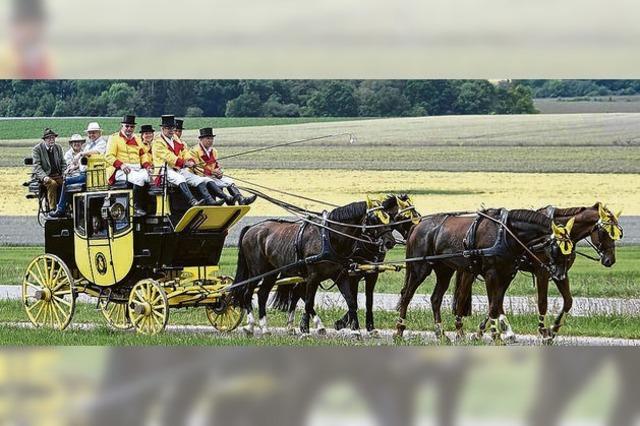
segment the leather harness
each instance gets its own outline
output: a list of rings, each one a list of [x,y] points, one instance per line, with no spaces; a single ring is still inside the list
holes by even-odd
[[[499,219],[503,226],[499,226],[497,235],[493,246],[486,248],[476,248],[477,241],[476,236],[477,230],[484,217],[480,215],[477,216],[468,229],[463,240],[463,256],[466,257],[478,256],[482,257],[489,256],[499,256],[504,255],[507,251],[507,244],[505,228],[507,221],[509,212],[506,208],[499,209]]]

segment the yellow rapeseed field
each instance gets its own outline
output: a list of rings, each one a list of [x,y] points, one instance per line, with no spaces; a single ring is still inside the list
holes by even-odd
[[[263,185],[339,204],[345,204],[355,200],[363,200],[366,194],[381,194],[385,192],[407,192],[415,194],[414,199],[421,213],[478,209],[482,207],[535,208],[550,204],[567,207],[592,204],[598,200],[609,204],[614,210],[623,209],[625,214],[640,215],[640,176],[628,174],[559,174],[456,172],[429,172],[321,170],[243,170],[226,170],[229,175]],[[3,190],[0,194],[0,215],[31,215],[35,213],[35,201],[24,199],[26,189],[21,185],[28,173],[28,168],[0,168],[0,180]],[[254,204],[250,215],[283,215],[285,211],[260,199]],[[274,193],[269,193],[302,206],[320,210],[322,206]]]

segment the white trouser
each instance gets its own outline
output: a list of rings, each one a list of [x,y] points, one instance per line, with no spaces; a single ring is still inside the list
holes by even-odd
[[[219,179],[211,176],[209,176],[206,178],[214,182],[217,186],[221,188],[225,188],[234,184],[234,182],[232,179],[225,176]]]
[[[190,186],[195,187],[202,183],[206,183],[208,181],[207,178],[196,175],[187,168],[184,168],[177,171],[171,168],[167,168],[167,181],[171,184],[178,186],[182,183],[186,183]]]
[[[148,171],[144,169],[138,164],[124,164],[123,167],[128,166],[131,170],[129,174],[125,174],[122,170],[116,170],[115,181],[127,181],[137,186],[144,186],[145,184],[150,182],[150,179]]]

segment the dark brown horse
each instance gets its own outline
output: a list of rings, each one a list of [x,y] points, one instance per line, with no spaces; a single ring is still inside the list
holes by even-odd
[[[350,309],[334,324],[337,330],[350,327],[354,336],[360,336],[360,328],[357,313],[357,307],[358,285],[361,279],[365,278],[366,310],[366,329],[373,338],[379,334],[375,329],[373,314],[373,294],[379,273],[374,271],[368,272],[351,272],[344,269],[339,272],[337,276],[332,278],[345,299]],[[294,286],[278,286],[273,302],[273,307],[288,312],[289,317],[287,327],[290,333],[294,332],[295,309],[299,300],[304,299],[306,288],[306,283],[300,283]],[[420,221],[420,215],[416,210],[410,197],[406,194],[397,195],[398,212],[390,224],[389,228],[398,232],[406,239],[412,227]],[[363,243],[357,242],[350,259],[353,263],[383,262],[389,247],[385,245],[381,247]]]
[[[314,218],[311,223],[304,221],[295,221],[269,220],[242,229],[239,241],[239,251],[235,281],[237,283],[284,268],[283,275],[288,276],[294,274],[304,277],[306,284],[305,299],[305,310],[300,325],[301,334],[309,334],[309,324],[311,317],[319,333],[323,334],[325,329],[314,308],[315,297],[319,284],[326,279],[333,278],[347,268],[357,242],[392,248],[395,242],[390,229],[384,226],[367,228],[366,226],[383,225],[396,215],[398,210],[396,197],[389,197],[382,202],[356,202],[334,209],[326,215],[326,221]],[[272,273],[260,281],[254,281],[232,289],[231,295],[234,302],[247,311],[247,325],[244,329],[247,334],[253,334],[255,323],[252,313],[252,296],[257,287],[260,325],[263,334],[269,334],[266,319],[266,306],[269,294],[278,279],[278,273]],[[309,261],[292,270],[286,267],[305,259]],[[352,301],[347,300],[350,311],[353,311]]]
[[[600,262],[604,267],[610,267],[616,262],[615,249],[615,241],[622,237],[623,232],[618,220],[620,213],[614,214],[599,202],[590,207],[578,207],[561,209],[549,206],[536,210],[563,225],[573,219],[570,235],[573,245],[586,238],[590,239],[599,256]],[[545,341],[550,342],[557,334],[572,306],[573,300],[571,293],[568,276],[554,281],[563,299],[563,306],[561,311],[555,319],[551,328],[547,328],[545,324],[548,301],[548,288],[550,273],[538,264],[527,259],[520,261],[519,270],[532,273],[536,282],[539,314],[539,332]],[[458,337],[463,335],[462,324],[462,318],[471,314],[472,285],[475,279],[474,275],[466,271],[457,273],[454,294],[454,313],[456,317],[456,329]],[[575,253],[569,256],[567,270],[571,268],[575,259]],[[535,254],[543,261],[548,261],[544,251],[540,251]],[[507,329],[509,334],[508,324],[500,324]]]
[[[504,314],[503,303],[505,293],[517,271],[518,260],[526,251],[520,243],[529,246],[542,243],[549,254],[550,261],[547,266],[554,277],[561,278],[566,274],[567,256],[557,251],[558,244],[552,237],[552,221],[542,214],[529,210],[515,210],[511,211],[492,209],[483,213],[506,224],[506,228],[487,218],[474,216],[462,216],[443,214],[429,216],[413,229],[407,241],[406,258],[413,258],[438,255],[450,255],[450,257],[431,261],[407,262],[407,269],[398,307],[400,316],[397,326],[397,336],[401,336],[406,327],[405,320],[408,306],[417,288],[433,270],[436,274],[436,284],[431,297],[436,336],[441,339],[446,339],[442,328],[440,311],[442,300],[454,273],[459,270],[472,270],[474,275],[483,275],[490,302],[488,313],[491,323],[492,338],[496,341],[502,340],[498,328],[498,318]],[[520,244],[507,230],[513,232]],[[467,256],[459,255],[466,251]]]

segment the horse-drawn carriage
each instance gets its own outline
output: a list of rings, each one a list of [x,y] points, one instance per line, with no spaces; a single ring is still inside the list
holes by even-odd
[[[88,161],[86,189],[81,184],[67,188],[72,193],[73,215],[69,217],[45,221],[45,253],[36,257],[28,266],[22,282],[22,300],[30,321],[36,326],[47,326],[61,330],[67,327],[72,318],[78,296],[82,294],[97,298],[97,305],[108,323],[116,329],[134,328],[142,334],[156,334],[166,327],[170,308],[203,306],[212,325],[221,332],[235,329],[242,319],[242,311],[232,306],[225,290],[234,280],[230,277],[221,275],[218,264],[228,230],[249,211],[249,206],[199,206],[187,208],[177,194],[173,194],[159,170],[155,185],[150,186],[148,197],[149,211],[146,216],[134,217],[133,190],[124,182],[108,187],[105,172],[105,160],[99,156],[92,156]]]

